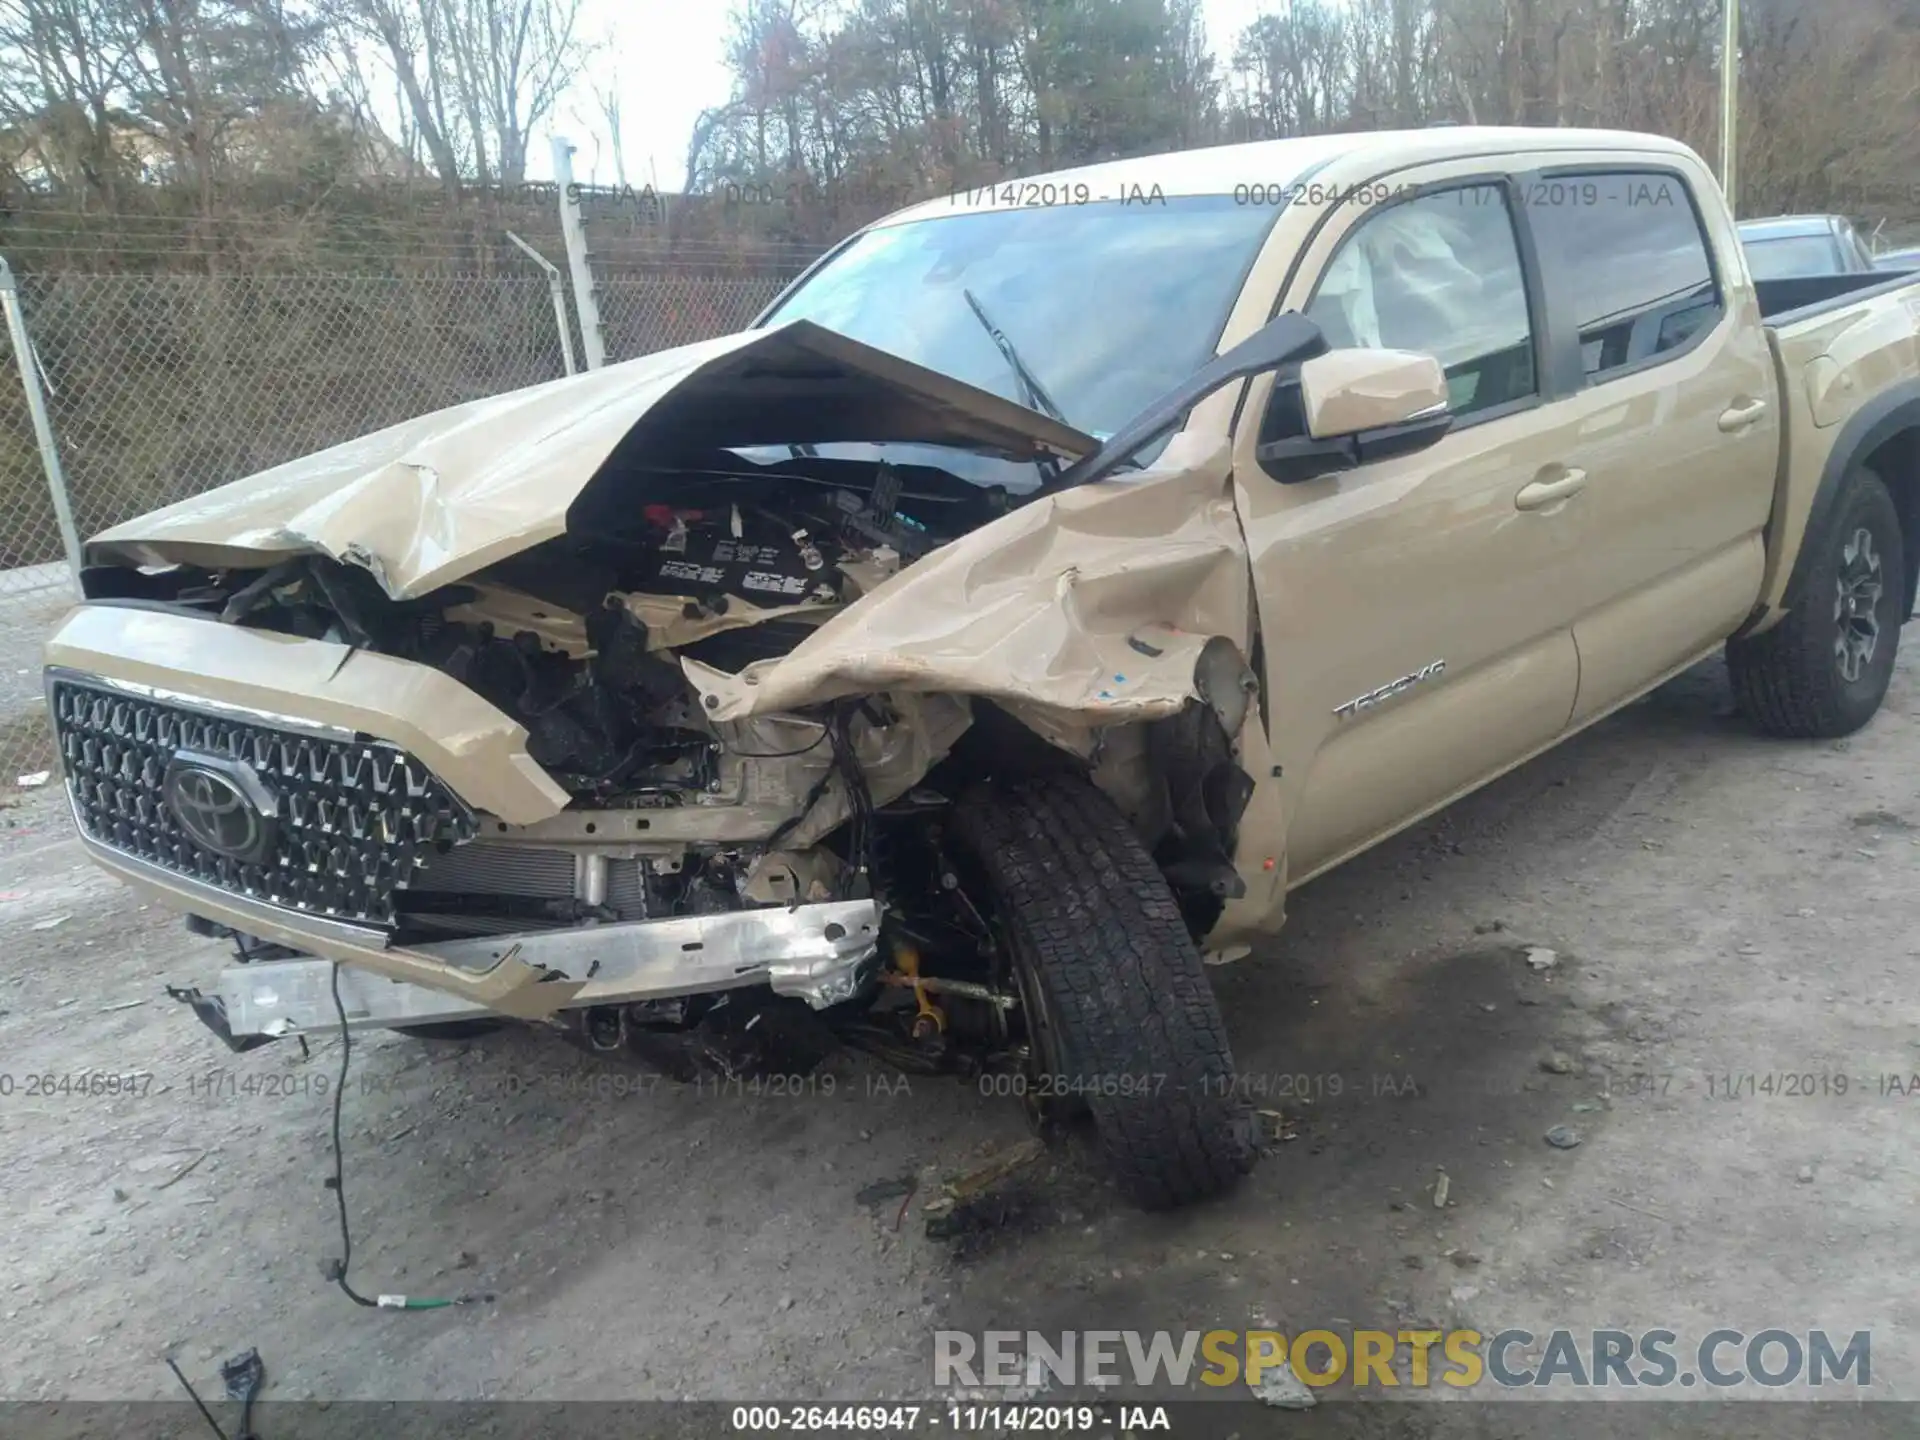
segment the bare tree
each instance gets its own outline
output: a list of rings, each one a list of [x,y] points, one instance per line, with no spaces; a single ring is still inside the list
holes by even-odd
[[[116,132],[124,125],[125,91],[140,39],[127,7],[113,0],[0,0],[0,112],[16,136],[13,163],[41,170],[63,187],[100,196],[111,209],[126,161]]]
[[[464,172],[439,77],[445,43],[438,5],[431,0],[331,0],[331,13],[336,23],[354,24],[384,48],[411,125],[412,134],[425,149],[441,182],[451,192],[457,193]]]
[[[595,87],[593,96],[599,119],[607,135],[615,172],[616,183],[624,189],[627,184],[627,173],[624,161],[623,134],[622,89],[617,69],[605,89]]]
[[[1329,130],[1350,113],[1354,104],[1354,38],[1351,19],[1343,9],[1315,0],[1302,0],[1278,14],[1264,16],[1243,31],[1234,55],[1234,69],[1245,79],[1245,94],[1261,133],[1280,137]]]
[[[577,77],[590,49],[579,32],[580,0],[329,0],[335,15],[380,41],[401,87],[410,119],[444,184],[453,191],[469,176],[483,183],[517,184],[524,179],[529,141]]]

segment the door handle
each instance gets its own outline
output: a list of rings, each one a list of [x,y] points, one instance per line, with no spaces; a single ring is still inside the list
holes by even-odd
[[[1766,414],[1769,404],[1763,399],[1753,399],[1738,403],[1723,411],[1718,418],[1718,427],[1721,432],[1731,434],[1745,429]]]
[[[1522,511],[1538,510],[1575,494],[1587,484],[1588,475],[1583,469],[1555,466],[1540,473],[1551,478],[1538,478],[1523,487],[1515,497],[1515,508]]]

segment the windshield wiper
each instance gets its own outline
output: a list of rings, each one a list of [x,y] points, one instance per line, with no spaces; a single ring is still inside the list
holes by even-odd
[[[1009,364],[1025,394],[1025,402],[1029,407],[1046,415],[1064,425],[1071,424],[1021,358],[1010,338],[995,324],[971,289],[963,288],[962,295],[981,324]]]

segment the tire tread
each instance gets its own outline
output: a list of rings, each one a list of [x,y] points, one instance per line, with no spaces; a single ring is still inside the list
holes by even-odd
[[[1855,469],[1833,510],[1833,521],[1822,535],[1806,537],[1802,544],[1822,547],[1813,557],[1803,598],[1785,618],[1759,635],[1729,640],[1725,651],[1735,701],[1746,719],[1764,734],[1780,738],[1838,738],[1859,729],[1878,708],[1878,700],[1862,715],[1848,700],[1834,662],[1831,621],[1818,604],[1808,603],[1808,596],[1829,595],[1838,557],[1831,553],[1839,535],[1862,514],[1878,521],[1882,535],[1891,534],[1894,544],[1882,546],[1888,584],[1904,584],[1904,559],[1897,547],[1900,537],[1898,514],[1883,482],[1871,470]],[[1887,638],[1897,648],[1898,626]]]
[[[1147,1209],[1166,1209],[1222,1192],[1250,1167],[1253,1152],[1246,1108],[1234,1098],[1233,1064],[1223,1018],[1179,905],[1144,845],[1112,801],[1085,779],[1064,774],[982,786],[958,807],[957,829],[986,872],[1014,945],[1024,947],[1045,990],[1062,1051],[1060,1066],[1070,1076],[1165,1076],[1153,1095],[1086,1095],[1106,1158],[1123,1188]]]

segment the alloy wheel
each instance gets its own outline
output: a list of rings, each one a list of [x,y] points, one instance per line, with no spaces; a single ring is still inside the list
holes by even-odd
[[[1858,682],[1871,663],[1879,643],[1881,626],[1878,611],[1884,589],[1881,561],[1870,530],[1861,526],[1850,535],[1841,552],[1841,563],[1836,580],[1835,621],[1836,626],[1835,649],[1836,662],[1842,678],[1849,683]]]

